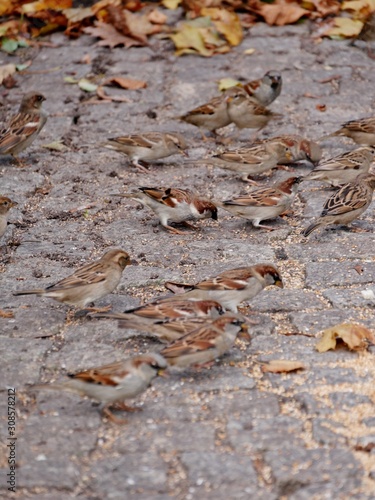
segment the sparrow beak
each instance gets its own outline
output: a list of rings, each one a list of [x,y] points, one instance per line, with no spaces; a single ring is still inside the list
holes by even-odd
[[[162,368],[157,371],[157,375],[164,378],[169,378],[170,375],[169,374],[166,370],[167,370],[166,368]]]
[[[289,162],[292,162],[293,160],[293,156],[291,152],[289,150],[285,155],[285,156]]]
[[[283,283],[281,279],[277,279],[274,284],[276,286],[280,288],[284,288]]]
[[[11,207],[19,206],[18,205],[18,203],[13,201],[11,203]]]
[[[184,150],[180,149],[179,153],[184,156],[187,157],[189,157],[189,154]]]

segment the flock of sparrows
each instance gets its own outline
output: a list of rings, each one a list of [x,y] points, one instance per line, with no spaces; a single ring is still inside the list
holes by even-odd
[[[261,264],[227,270],[216,276],[192,285],[167,282],[166,287],[172,294],[123,313],[98,312],[92,317],[116,319],[120,328],[134,329],[155,337],[168,345],[157,353],[148,353],[74,374],[65,382],[42,385],[35,388],[71,391],[100,401],[108,418],[118,423],[122,421],[109,410],[110,406],[131,411],[124,401],[144,391],[155,377],[173,365],[182,368],[207,365],[230,349],[237,337],[246,333],[248,320],[238,313],[238,305],[253,298],[268,285],[284,286],[279,272],[273,264]],[[155,212],[164,228],[173,233],[184,234],[171,224],[182,224],[191,228],[191,221],[207,218],[217,219],[218,206],[234,215],[250,220],[255,227],[271,229],[260,222],[273,219],[290,209],[301,181],[314,180],[326,182],[338,189],[326,201],[321,216],[302,232],[305,237],[320,226],[350,223],[369,207],[375,187],[375,175],[369,173],[375,152],[375,117],[349,122],[331,136],[343,135],[351,138],[362,147],[321,162],[322,153],[319,144],[296,135],[282,135],[256,142],[248,147],[221,151],[202,162],[242,174],[242,179],[257,185],[251,177],[283,165],[305,160],[315,164],[314,169],[305,177],[292,176],[272,187],[258,187],[247,194],[222,201],[204,199],[190,190],[171,187],[140,187],[117,196],[135,199]],[[229,88],[219,96],[180,117],[185,121],[216,134],[216,130],[233,122],[239,128],[262,129],[275,114],[266,107],[279,96],[282,86],[281,74],[270,70],[262,79]],[[44,289],[16,291],[15,296],[32,294],[52,298],[70,306],[87,309],[89,305],[113,292],[119,283],[125,267],[131,264],[130,255],[120,249],[106,251],[102,258],[79,269],[70,276]],[[183,137],[176,133],[149,132],[108,139],[104,146],[126,154],[136,168],[146,172],[145,162],[152,162],[177,153],[186,154],[187,145]],[[10,154],[15,157],[33,142],[48,119],[41,106],[45,98],[39,92],[31,92],[24,96],[18,113],[0,133],[0,154]],[[3,195],[0,199],[0,238],[5,234],[10,209],[18,203]]]

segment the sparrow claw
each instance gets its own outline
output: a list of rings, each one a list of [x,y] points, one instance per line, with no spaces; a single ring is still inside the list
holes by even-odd
[[[125,411],[133,413],[134,412],[138,412],[142,411],[142,408],[136,407],[132,407],[127,405],[123,402],[119,402],[114,406],[119,409]]]
[[[108,419],[109,420],[119,425],[123,425],[128,423],[129,422],[125,419],[122,419],[118,417],[117,417],[110,411],[108,407],[106,407],[103,409],[103,413]]]

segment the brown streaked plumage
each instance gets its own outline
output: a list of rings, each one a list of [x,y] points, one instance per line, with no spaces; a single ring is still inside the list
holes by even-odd
[[[210,218],[217,220],[217,207],[210,201],[204,198],[199,197],[191,191],[178,188],[152,187],[139,187],[137,190],[127,193],[115,195],[117,196],[135,199],[151,209],[159,218],[161,225],[171,232],[177,234],[184,234],[182,231],[170,226],[170,223],[181,223],[188,227],[195,229],[188,221]]]
[[[207,279],[193,285],[182,284],[171,282],[166,282],[165,287],[174,293],[183,294],[188,299],[193,298],[201,300],[214,300],[218,302],[226,309],[236,313],[237,307],[241,302],[250,300],[263,290],[266,286],[275,285],[282,288],[283,285],[281,277],[276,267],[270,264],[259,264],[249,267],[242,267],[225,271],[215,277]]]
[[[306,229],[301,233],[306,237],[310,235],[312,231],[320,227],[334,224],[345,225],[350,223],[361,215],[368,208],[372,201],[372,198],[375,187],[375,175],[362,174],[354,182],[345,184],[330,197],[325,203],[321,216]]]
[[[152,132],[146,132],[142,134],[132,134],[108,139],[103,145],[103,147],[122,153],[128,156],[134,166],[143,172],[149,172],[139,161],[152,162],[176,154],[182,154],[187,156],[186,150],[187,146],[185,140],[180,134],[174,133]]]
[[[260,79],[250,81],[243,85],[244,90],[246,91],[249,96],[257,100],[258,103],[263,106],[267,106],[273,102],[280,94],[282,89],[282,78],[280,73],[274,70],[270,70]]]
[[[51,298],[63,303],[80,308],[84,308],[89,304],[104,297],[112,292],[117,286],[121,279],[122,273],[126,266],[131,264],[130,257],[124,250],[116,249],[107,251],[99,260],[82,267],[66,278],[44,289],[37,289],[18,291],[13,295],[26,295],[33,294]]]
[[[163,357],[156,353],[148,353],[105,365],[93,368],[73,374],[69,374],[70,380],[65,382],[39,385],[33,387],[33,389],[42,390],[46,389],[49,390],[66,391],[71,392],[94,399],[100,402],[104,405],[103,412],[108,418],[117,423],[124,423],[126,422],[114,416],[109,409],[110,406],[117,404],[120,409],[131,411],[139,410],[128,406],[123,403],[123,400],[133,398],[147,389],[156,376],[166,369],[167,364]]]
[[[323,137],[343,136],[348,137],[358,144],[371,146],[375,146],[375,117],[369,117],[356,120],[352,120],[345,123],[341,126],[341,128],[331,134]]]
[[[11,209],[12,208],[18,205],[18,204],[7,197],[0,196],[0,238],[4,235],[7,227],[9,213]]]
[[[40,132],[47,120],[47,115],[41,108],[43,102],[45,98],[41,93],[33,91],[26,94],[23,98],[18,112],[3,129],[0,130],[0,155],[10,154],[18,161],[18,155],[32,143]]]
[[[239,315],[226,314],[190,332],[173,342],[160,352],[170,366],[176,366],[182,368],[195,365],[202,365],[210,362],[221,356],[231,348],[240,332],[247,332],[247,327],[245,319]]]
[[[264,228],[268,230],[273,230],[277,228],[261,225],[261,221],[275,218],[288,210],[291,206],[297,193],[298,186],[302,179],[301,177],[291,177],[272,187],[256,189],[245,195],[221,202],[215,202],[218,206],[235,215],[251,221],[255,227]]]

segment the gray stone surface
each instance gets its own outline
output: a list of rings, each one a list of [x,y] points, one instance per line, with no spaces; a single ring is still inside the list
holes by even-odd
[[[219,221],[198,221],[198,230],[174,236],[161,228],[154,214],[134,201],[111,196],[133,187],[165,185],[192,189],[221,200],[249,190],[236,174],[214,167],[184,162],[180,155],[151,166],[146,174],[135,170],[123,156],[99,147],[106,137],[148,130],[177,130],[186,136],[190,158],[199,160],[223,147],[210,140],[203,142],[197,129],[173,118],[217,95],[217,79],[228,77],[256,79],[272,68],[283,72],[283,91],[271,108],[284,118],[270,123],[259,135],[260,139],[282,133],[297,133],[315,139],[335,130],[341,122],[373,114],[375,65],[365,52],[332,39],[314,43],[307,23],[277,28],[258,23],[250,31],[241,45],[227,54],[211,58],[174,57],[170,41],[153,38],[148,48],[98,48],[92,36],[69,41],[61,33],[50,36],[54,46],[26,52],[33,61],[29,74],[16,74],[18,87],[2,92],[2,119],[17,109],[21,94],[35,87],[45,93],[49,122],[33,145],[21,155],[27,166],[18,169],[7,157],[0,157],[1,192],[20,203],[11,213],[10,224],[0,248],[0,310],[14,313],[14,318],[0,317],[0,403],[2,436],[7,434],[7,387],[17,388],[17,499],[60,500],[168,500],[223,499],[290,500],[372,499],[375,488],[374,453],[374,347],[361,354],[341,347],[320,355],[315,347],[323,329],[348,320],[374,328],[374,303],[360,292],[374,289],[374,203],[353,225],[367,232],[317,231],[307,240],[300,234],[333,191],[318,183],[303,182],[291,215],[270,223],[276,231],[264,231],[219,209]],[[143,410],[126,415],[127,425],[117,426],[103,418],[98,405],[77,395],[31,389],[29,385],[64,379],[66,373],[110,362],[137,353],[161,349],[160,342],[119,328],[113,320],[96,320],[71,314],[63,304],[32,296],[12,296],[15,290],[47,286],[70,274],[83,263],[98,258],[109,247],[123,247],[138,264],[127,268],[116,291],[95,304],[120,311],[165,294],[164,280],[194,282],[238,266],[270,261],[278,266],[285,282],[284,290],[268,288],[240,310],[258,323],[250,326],[251,343],[241,340],[209,369],[171,370],[169,378],[158,378],[148,390],[129,403]],[[118,74],[147,81],[148,88],[136,91],[107,90],[128,96],[131,103],[90,104],[78,86],[63,83],[68,74],[80,78],[98,70],[107,76]],[[276,359],[297,360],[305,364],[304,370],[283,374],[262,373],[261,363]],[[349,139],[329,138],[322,141],[324,159],[354,148]],[[229,148],[246,145],[253,131],[242,131],[236,139],[232,126],[220,133],[231,140]],[[6,499],[7,447],[1,444],[0,497]],[[62,138],[70,149],[64,153],[52,152],[40,146]],[[258,177],[261,185],[269,186],[289,175],[282,171]],[[19,57],[2,53],[1,64],[21,62]],[[306,175],[312,167],[298,164],[290,173]],[[339,84],[320,82],[339,74]],[[86,55],[91,56],[91,65],[78,62]],[[325,113],[318,111],[317,104],[327,104]],[[248,47],[256,50],[251,56],[243,54]],[[181,11],[168,13],[178,19]],[[59,68],[46,74],[58,61]]]

